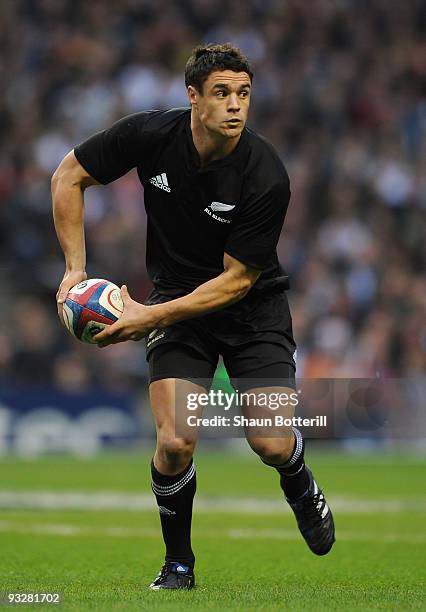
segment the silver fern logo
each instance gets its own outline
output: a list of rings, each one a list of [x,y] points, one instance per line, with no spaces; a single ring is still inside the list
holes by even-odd
[[[235,205],[226,204],[221,202],[213,201],[210,206],[213,211],[227,212],[232,210],[235,206]]]

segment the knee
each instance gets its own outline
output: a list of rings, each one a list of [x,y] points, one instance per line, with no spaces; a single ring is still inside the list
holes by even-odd
[[[191,459],[195,448],[195,441],[187,438],[178,438],[171,436],[159,436],[157,442],[157,449],[156,453],[162,464],[165,463],[168,469],[177,469],[177,471],[184,469]]]
[[[266,463],[274,465],[279,465],[288,461],[292,453],[294,446],[294,438],[292,436],[287,438],[253,439],[248,441],[254,452]]]

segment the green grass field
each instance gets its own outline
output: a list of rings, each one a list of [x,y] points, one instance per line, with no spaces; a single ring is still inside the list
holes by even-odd
[[[60,592],[64,597],[59,609],[138,610],[405,610],[426,609],[426,478],[426,458],[409,455],[374,454],[356,456],[335,452],[310,452],[308,460],[334,509],[338,541],[330,554],[322,559],[312,555],[298,533],[294,519],[282,502],[276,474],[250,453],[197,454],[198,499],[193,526],[193,542],[197,558],[196,573],[198,585],[193,591],[176,593],[150,592],[146,587],[162,565],[163,551],[157,512],[150,507],[148,462],[150,456],[146,453],[112,454],[84,460],[53,456],[34,461],[1,458],[0,466],[0,592]],[[77,501],[72,501],[66,492],[80,492]],[[47,610],[53,606],[37,604],[30,607]]]

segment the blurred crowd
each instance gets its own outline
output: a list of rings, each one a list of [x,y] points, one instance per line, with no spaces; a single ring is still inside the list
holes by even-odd
[[[309,377],[417,377],[424,371],[426,342],[425,231],[426,197],[426,3],[422,0],[309,0],[17,0],[0,3],[0,307],[0,382],[51,385],[70,391],[100,386],[116,390],[136,388],[144,379],[147,371],[142,343],[127,343],[101,350],[77,342],[59,325],[54,295],[63,274],[63,258],[54,233],[51,211],[50,177],[63,156],[79,142],[124,115],[144,109],[188,106],[182,72],[192,47],[202,42],[228,42],[238,45],[252,61],[255,73],[250,126],[267,137],[276,147],[290,174],[292,199],[278,249],[280,260],[290,275],[294,332],[298,347],[298,375]],[[134,171],[109,186],[86,190],[86,233],[89,277],[108,278],[120,285],[125,281],[133,298],[141,302],[151,288],[144,266],[145,219],[142,190]]]

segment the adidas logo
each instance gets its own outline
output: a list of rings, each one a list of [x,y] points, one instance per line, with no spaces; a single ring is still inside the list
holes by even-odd
[[[329,508],[322,493],[323,492],[319,493],[319,490],[317,485],[315,481],[314,482],[314,495],[318,495],[318,500],[316,504],[316,507],[321,516],[321,518],[325,518],[329,511]]]
[[[148,336],[148,340],[152,339],[155,336],[158,331],[157,327],[156,329],[152,330],[149,334]]]
[[[171,188],[169,187],[167,178],[166,173],[162,173],[161,175],[158,175],[154,177],[150,178],[149,182],[155,186],[167,192],[171,192]]]
[[[163,506],[159,505],[158,507],[160,514],[167,515],[176,515],[176,512],[169,509]]]
[[[226,204],[221,202],[213,201],[210,206],[210,207],[213,211],[217,211],[226,212],[231,210],[236,206],[234,205]]]

